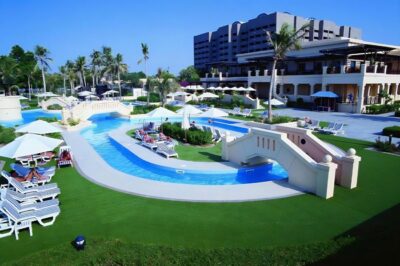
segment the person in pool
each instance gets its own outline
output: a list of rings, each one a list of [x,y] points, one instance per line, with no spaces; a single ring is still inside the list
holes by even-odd
[[[208,119],[208,123],[211,124],[213,123],[213,120],[212,119]]]

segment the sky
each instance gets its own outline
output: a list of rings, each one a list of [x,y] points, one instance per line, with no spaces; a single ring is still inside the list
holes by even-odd
[[[262,13],[272,13],[276,11],[287,12],[296,15],[330,20],[339,25],[348,25],[361,28],[364,40],[396,45],[400,45],[400,0],[382,0],[378,1],[366,0],[246,0],[150,0],[143,1],[114,0],[8,0],[0,0],[0,54],[8,54],[12,46],[17,44],[28,50],[32,50],[38,44],[50,49],[52,60],[52,71],[57,71],[59,66],[64,64],[69,59],[75,60],[80,55],[87,56],[95,49],[99,50],[103,46],[111,46],[114,54],[122,53],[130,71],[140,71],[145,68],[137,63],[141,56],[140,43],[149,44],[150,57],[148,64],[148,73],[153,74],[160,67],[177,73],[183,68],[193,64],[193,35],[215,30],[219,27],[238,20],[246,21]]]

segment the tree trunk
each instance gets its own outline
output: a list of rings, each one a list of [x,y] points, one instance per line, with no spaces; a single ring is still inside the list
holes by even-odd
[[[146,59],[144,60],[145,66],[145,79],[146,79],[145,83],[145,87],[149,86],[147,79],[147,61]],[[150,102],[150,87],[148,87],[147,92],[147,106],[149,106]]]
[[[275,88],[275,70],[277,62],[277,61],[278,60],[274,59],[272,68],[272,72],[270,85],[268,97],[268,120],[271,124],[272,122],[272,103],[271,105],[272,98],[272,94]]]
[[[28,93],[29,101],[31,101],[31,88],[30,79],[30,75],[28,75]]]
[[[72,95],[73,95],[75,91],[74,90],[74,84],[73,80],[70,80],[71,94]]]
[[[63,79],[64,93],[65,97],[66,95],[66,78],[64,75]]]
[[[81,74],[82,74],[83,84],[85,88],[86,86],[86,80],[83,70]]]
[[[120,75],[119,71],[117,72],[118,84],[119,89],[120,99],[122,96],[121,86],[120,79]]]
[[[95,83],[95,74],[93,74],[92,77],[92,85],[94,88],[96,84]]]
[[[43,85],[44,93],[46,93],[46,87],[45,72],[43,67],[42,69],[42,73]]]

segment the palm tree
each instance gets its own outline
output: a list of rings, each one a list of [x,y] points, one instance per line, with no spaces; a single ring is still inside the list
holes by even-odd
[[[179,85],[176,81],[174,76],[168,72],[167,71],[163,71],[159,68],[158,73],[154,79],[152,79],[150,83],[153,88],[159,93],[162,105],[163,107],[165,104],[166,95],[172,92],[174,92],[178,90],[180,86]]]
[[[267,40],[272,46],[273,52],[274,53],[273,60],[271,80],[270,85],[268,99],[269,104],[268,107],[268,120],[271,124],[272,120],[272,107],[271,103],[272,97],[272,93],[276,94],[275,93],[276,88],[275,83],[276,75],[275,71],[278,60],[283,60],[288,52],[292,50],[298,50],[302,48],[300,42],[303,38],[305,34],[305,29],[309,27],[309,24],[306,24],[296,31],[288,24],[284,23],[281,27],[279,33],[272,33],[266,30]]]
[[[50,52],[49,51],[49,50],[41,46],[37,45],[35,48],[34,53],[36,61],[38,65],[42,72],[42,76],[43,82],[44,93],[46,93],[46,83],[45,72],[50,69],[49,62],[53,60],[49,57]]]
[[[64,93],[66,96],[66,79],[68,78],[68,74],[66,66],[60,66],[59,69],[59,71],[61,75],[63,78],[63,83]]]
[[[86,58],[83,56],[78,56],[78,57],[75,62],[75,70],[78,75],[78,76],[80,80],[80,85],[84,87],[86,87],[85,73],[86,63]]]
[[[147,44],[143,43],[141,43],[142,50],[142,54],[143,58],[138,61],[138,64],[142,64],[140,63],[144,62],[145,70],[145,76],[146,80],[145,85],[145,87],[148,82],[147,81],[147,61],[149,58],[149,49]],[[150,101],[150,91],[148,87],[147,92],[147,105],[149,105]]]
[[[8,56],[0,56],[0,86],[4,86],[5,89],[7,89],[9,94],[11,94],[11,88],[15,82],[16,80],[15,71],[16,73],[17,64],[16,60]]]
[[[108,71],[111,66],[113,62],[112,49],[109,47],[104,46],[103,45],[102,50],[101,60],[103,68],[102,71],[103,75],[105,75],[107,80],[107,78],[107,74],[113,74]],[[110,77],[110,76],[108,77],[109,79]],[[111,78],[112,80],[112,77]]]
[[[102,55],[100,51],[94,50],[90,56],[91,58],[91,65],[92,83],[92,84],[94,88],[97,83],[97,77],[99,70],[100,67],[102,63],[101,57]]]
[[[68,78],[70,85],[71,91],[71,95],[74,94],[74,90],[75,86],[74,86],[76,75],[75,69],[75,65],[72,61],[68,60],[65,65],[65,66],[67,73]]]
[[[118,80],[118,84],[120,97],[122,96],[121,85],[120,74],[122,73],[126,73],[128,68],[127,65],[128,64],[123,63],[123,55],[118,53],[114,59],[113,57],[112,63],[106,68],[105,73],[106,74],[111,74],[111,76],[116,75],[116,76]]]

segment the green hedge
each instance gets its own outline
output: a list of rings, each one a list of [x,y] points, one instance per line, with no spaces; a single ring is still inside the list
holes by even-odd
[[[379,137],[374,144],[374,147],[380,151],[386,152],[390,152],[391,153],[399,151],[399,148],[394,144],[393,144],[388,141],[381,141]]]
[[[155,93],[150,93],[150,102],[154,103],[155,102],[160,102],[161,100],[159,94]],[[147,102],[147,96],[141,96],[137,97],[137,100],[140,101]]]
[[[400,117],[400,110],[399,110],[395,112],[395,117]]]
[[[14,128],[10,128],[4,127],[0,125],[0,144],[6,144],[13,141],[16,137],[15,130]]]
[[[383,132],[383,135],[387,136],[392,135],[394,137],[400,138],[400,126],[390,126],[392,127],[387,127],[383,129],[382,134]]]
[[[61,110],[64,108],[58,104],[54,104],[49,106],[46,108],[49,110]]]
[[[211,144],[212,142],[212,136],[211,132],[207,132],[199,130],[199,129],[192,128],[186,131],[186,133],[187,143],[194,145],[202,145]],[[161,127],[164,134],[173,138],[181,141],[185,141],[185,132],[181,127],[181,123],[163,123]]]
[[[59,120],[55,117],[39,117],[35,119],[38,120],[42,120],[50,123],[55,122],[56,122]]]
[[[216,100],[205,100],[200,102],[190,101],[186,104],[198,105],[196,104],[206,104],[209,106],[213,105],[217,108],[232,109],[236,107],[245,108],[252,108],[252,105],[241,103],[243,102],[222,102],[222,101],[218,99]]]
[[[175,112],[183,107],[180,106],[176,106],[168,105],[163,106],[167,109],[172,111]]]
[[[371,105],[366,107],[366,113],[369,114],[379,114],[391,112],[392,112],[399,108],[398,107],[397,104],[392,104],[388,105]]]
[[[151,105],[147,106],[135,106],[132,112],[130,113],[133,114],[144,114],[149,112],[157,108],[158,107],[154,105]]]

